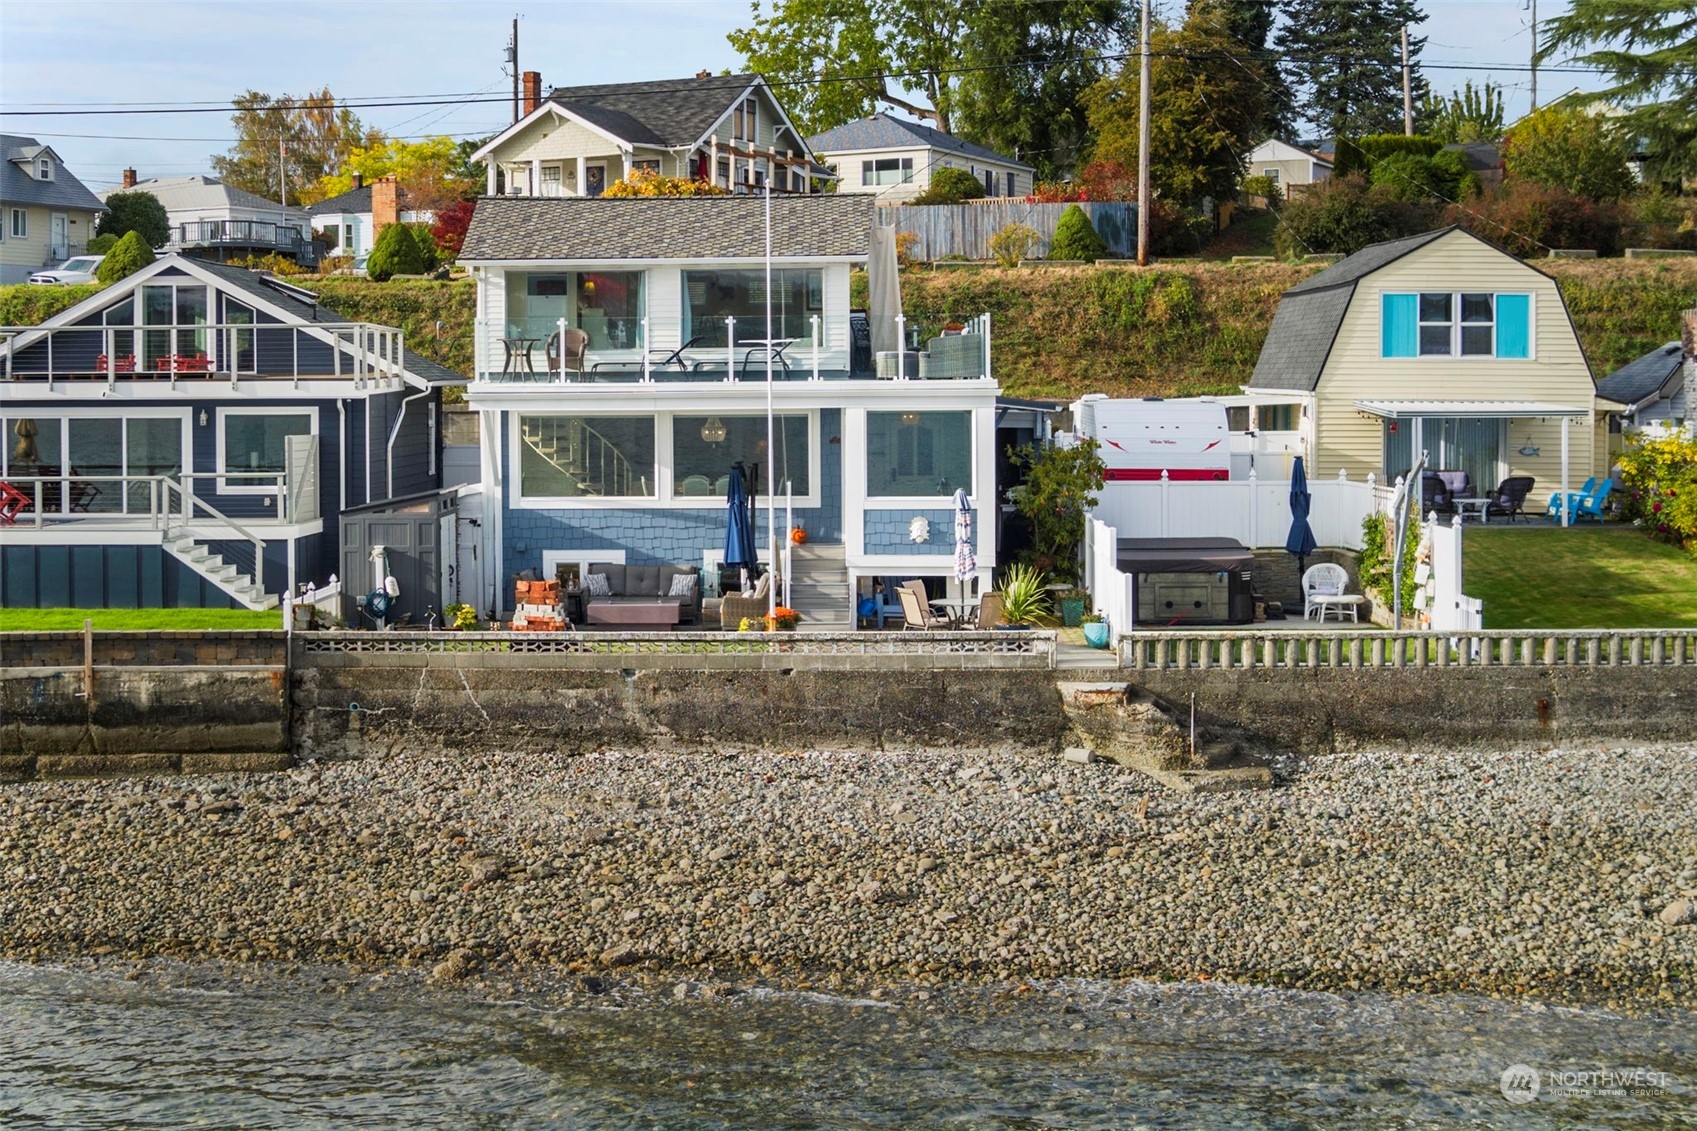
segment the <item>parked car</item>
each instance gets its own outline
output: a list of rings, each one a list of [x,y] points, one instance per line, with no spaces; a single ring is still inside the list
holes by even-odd
[[[104,255],[72,257],[53,269],[35,273],[30,276],[28,282],[32,284],[59,285],[89,284],[97,281],[95,273]]]

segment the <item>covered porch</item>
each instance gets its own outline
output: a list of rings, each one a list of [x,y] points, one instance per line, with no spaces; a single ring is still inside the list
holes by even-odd
[[[1575,488],[1574,472],[1591,474],[1594,406],[1534,401],[1480,400],[1355,400],[1355,408],[1365,416],[1377,419],[1383,427],[1382,467],[1387,484],[1407,475],[1423,453],[1427,470],[1464,473],[1469,496],[1484,497],[1510,476],[1522,475],[1534,478],[1533,495],[1559,492],[1564,496]]]

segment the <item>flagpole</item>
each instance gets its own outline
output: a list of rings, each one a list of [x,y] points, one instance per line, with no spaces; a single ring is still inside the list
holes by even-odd
[[[779,563],[777,531],[775,523],[775,488],[776,484],[773,402],[773,346],[774,338],[772,318],[772,245],[770,168],[765,185],[764,215],[765,229],[765,297],[766,339],[765,359],[768,481],[768,525],[771,568],[776,571]],[[777,583],[768,586],[769,613],[777,608]]]

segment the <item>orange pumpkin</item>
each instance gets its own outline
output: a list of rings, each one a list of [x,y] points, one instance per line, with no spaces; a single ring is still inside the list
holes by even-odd
[[[798,526],[791,531],[790,538],[792,544],[801,545],[807,541],[807,534],[804,528]]]

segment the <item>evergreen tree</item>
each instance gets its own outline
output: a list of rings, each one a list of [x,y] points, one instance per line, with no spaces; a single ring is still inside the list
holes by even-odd
[[[1289,84],[1297,94],[1299,117],[1315,130],[1334,137],[1400,131],[1403,125],[1400,33],[1405,24],[1411,28],[1426,19],[1414,0],[1291,0],[1286,11],[1287,21],[1276,38]],[[1412,69],[1412,94],[1416,104],[1423,101],[1429,87],[1418,71],[1418,57],[1427,40],[1410,34],[1409,53]]]
[[[1257,70],[1264,84],[1264,110],[1258,126],[1259,138],[1288,135],[1294,126],[1294,99],[1289,85],[1275,64],[1270,42],[1279,0],[1190,0],[1187,6],[1187,22],[1203,18],[1241,47],[1246,56],[1257,63]],[[1199,8],[1212,9],[1200,13]]]
[[[1092,263],[1106,255],[1107,251],[1105,243],[1095,229],[1088,215],[1076,204],[1072,204],[1063,213],[1057,223],[1050,249],[1049,258],[1056,260],[1080,260]]]
[[[367,276],[374,281],[384,282],[396,275],[423,274],[433,266],[434,252],[427,258],[410,225],[394,223],[384,227],[379,234],[367,261]]]
[[[131,231],[122,237],[105,256],[96,269],[96,277],[102,284],[109,285],[132,274],[154,262],[155,257],[152,249],[140,231]]]
[[[1575,62],[1604,68],[1615,82],[1611,88],[1575,97],[1631,108],[1616,124],[1646,143],[1645,173],[1652,179],[1673,181],[1697,179],[1697,4],[1687,0],[1574,0],[1567,14],[1546,22],[1538,60],[1576,56]]]

